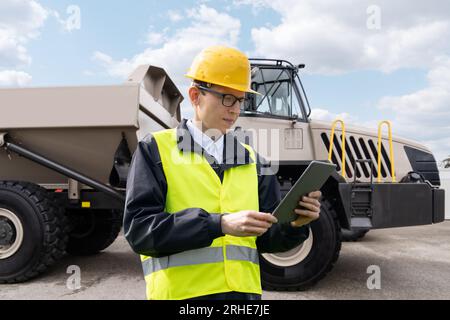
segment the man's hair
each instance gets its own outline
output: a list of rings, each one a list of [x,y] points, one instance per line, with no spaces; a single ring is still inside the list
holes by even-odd
[[[210,88],[214,85],[213,84],[197,80],[193,80],[192,82],[192,86],[196,86],[196,87],[200,86],[208,88]]]

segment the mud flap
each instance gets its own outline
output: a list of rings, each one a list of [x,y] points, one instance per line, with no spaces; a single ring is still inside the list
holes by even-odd
[[[127,177],[131,161],[131,153],[124,133],[122,131],[122,138],[120,143],[115,153],[113,167],[110,174],[109,181],[110,185],[114,187],[121,188],[126,188]]]

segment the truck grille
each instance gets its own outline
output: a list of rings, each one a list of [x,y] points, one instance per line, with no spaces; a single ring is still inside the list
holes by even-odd
[[[374,178],[378,178],[377,173],[377,160],[378,156],[377,147],[377,140],[365,137],[348,136],[347,134],[345,141],[346,157],[346,174],[349,178],[353,178],[355,174],[354,169],[356,160],[372,159],[373,167],[372,174]],[[342,139],[342,135],[335,133],[334,138],[334,147],[332,151],[332,162],[337,165],[337,171],[341,171],[342,165],[342,161],[341,157],[342,153],[342,147],[341,143]],[[392,178],[390,173],[391,163],[384,145],[384,141],[382,141],[381,146],[382,157],[381,158],[381,176],[384,178]],[[371,174],[371,168],[370,163],[356,163],[356,178],[370,178]],[[324,132],[321,135],[322,140],[327,151],[328,152],[330,145],[330,136]]]

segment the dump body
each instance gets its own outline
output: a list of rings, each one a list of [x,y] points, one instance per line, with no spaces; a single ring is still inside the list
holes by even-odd
[[[0,120],[0,133],[7,133],[8,138],[16,143],[45,157],[58,162],[104,184],[109,184],[116,151],[123,137],[127,140],[129,152],[133,153],[139,140],[149,133],[163,129],[175,127],[180,121],[180,104],[183,98],[181,94],[163,69],[151,66],[141,66],[131,75],[126,83],[122,85],[39,88],[0,89],[0,105],[3,111]],[[2,180],[19,180],[32,182],[50,188],[68,188],[68,178],[63,175],[15,154],[0,149],[0,176]]]

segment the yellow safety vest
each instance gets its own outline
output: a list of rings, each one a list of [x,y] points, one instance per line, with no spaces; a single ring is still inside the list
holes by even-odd
[[[186,299],[199,296],[232,291],[262,294],[258,254],[256,246],[256,237],[237,237],[226,235],[215,239],[209,247],[186,251],[161,258],[154,258],[147,256],[141,256],[146,284],[147,298],[159,300],[180,299]],[[256,167],[255,154],[250,146],[244,145],[254,162],[227,169],[224,173],[223,183],[219,178],[205,158],[197,153],[181,151],[177,145],[176,129],[169,129],[152,134],[158,147],[167,183],[167,188],[165,212],[172,213],[188,208],[201,208],[212,214],[233,213],[243,210],[259,210],[258,191],[258,181]]]

